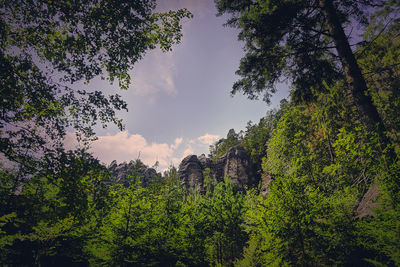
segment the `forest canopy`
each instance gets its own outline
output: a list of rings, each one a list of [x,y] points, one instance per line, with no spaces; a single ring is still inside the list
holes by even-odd
[[[324,0],[317,1],[215,0],[219,15],[229,15],[227,25],[239,28],[239,39],[245,43],[245,54],[239,65],[240,80],[233,85],[233,93],[241,92],[255,99],[260,93],[267,101],[280,79],[289,79],[292,87],[290,99],[281,101],[280,107],[270,111],[256,123],[249,122],[245,130],[238,133],[233,129],[210,147],[210,161],[216,162],[234,146],[242,146],[255,168],[258,184],[240,189],[229,176],[217,181],[208,167],[204,169],[202,190],[183,187],[179,170],[172,166],[162,174],[152,171],[139,159],[132,160],[123,181],[86,151],[65,151],[61,143],[67,127],[73,127],[85,138],[93,136],[95,122],[123,124],[115,117],[115,110],[126,108],[126,103],[118,96],[106,96],[100,91],[73,90],[71,83],[90,80],[99,75],[126,88],[131,67],[150,50],[158,47],[167,51],[182,38],[180,22],[191,15],[187,9],[162,13],[154,12],[156,1],[35,1],[13,2],[0,0],[0,73],[2,104],[0,124],[1,152],[20,165],[16,171],[0,169],[0,263],[5,266],[351,266],[400,266],[400,117],[400,3],[396,1],[346,1]],[[351,43],[351,27],[359,24],[357,43]]]

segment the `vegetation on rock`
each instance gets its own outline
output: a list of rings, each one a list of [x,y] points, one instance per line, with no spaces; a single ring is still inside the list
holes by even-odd
[[[123,86],[129,66],[157,43],[167,49],[180,37],[178,21],[189,14],[185,11],[160,14],[152,14],[154,1],[128,2],[120,1],[141,14],[140,20],[127,28],[134,31],[140,28],[138,50],[123,51],[122,55],[109,54],[110,58],[101,60],[107,54],[95,53],[101,47],[87,41],[96,26],[116,28],[120,24],[95,19],[93,12],[105,12],[119,18],[123,11],[110,0],[104,9],[91,2],[86,6],[74,5],[81,2],[28,1],[31,13],[21,11],[20,2],[0,2],[2,15],[0,22],[1,92],[3,97],[1,124],[1,151],[16,162],[27,161],[21,166],[40,168],[41,172],[0,171],[0,263],[5,266],[89,266],[400,266],[400,177],[399,144],[400,26],[398,1],[272,1],[216,0],[219,12],[233,15],[227,23],[242,30],[239,37],[246,42],[246,53],[237,72],[243,78],[234,85],[233,92],[242,91],[252,97],[262,92],[268,98],[276,82],[283,77],[290,78],[293,86],[291,100],[281,102],[281,108],[269,113],[256,124],[250,123],[244,132],[237,134],[233,129],[209,150],[215,162],[233,147],[241,143],[256,168],[260,184],[243,190],[227,176],[217,181],[208,165],[200,168],[204,159],[193,158],[202,174],[202,186],[183,187],[176,168],[172,167],[162,175],[146,175],[147,167],[139,160],[122,166],[131,172],[121,180],[116,164],[109,170],[84,151],[67,152],[44,146],[47,140],[24,135],[24,129],[11,134],[4,124],[30,121],[40,127],[49,120],[59,126],[53,140],[61,136],[68,124],[63,118],[72,112],[80,126],[92,123],[97,113],[84,114],[85,103],[107,109],[113,106],[99,94],[86,100],[74,102],[75,96],[65,99],[56,93],[57,85],[47,83],[44,72],[37,67],[27,52],[32,48],[56,70],[65,72],[67,80],[90,79],[105,66],[111,80],[119,78]],[[357,21],[361,23],[364,39],[350,49],[349,40],[342,37],[343,29]],[[32,157],[38,154],[23,154],[26,144],[37,144],[43,149],[44,157],[40,164]],[[262,193],[262,176],[270,176],[266,194]],[[118,42],[110,36],[102,44],[109,48]],[[106,111],[101,120],[114,121],[114,113]],[[35,26],[43,22],[43,31],[32,32],[29,25]],[[128,56],[127,65],[120,66],[119,56]],[[11,54],[11,47],[22,48],[20,55]],[[39,98],[31,98],[34,91],[39,90]],[[132,34],[120,32],[122,40]],[[21,23],[34,16],[32,24]],[[66,15],[77,12],[73,19]],[[21,30],[27,35],[14,35]],[[110,65],[101,65],[109,59]],[[8,94],[12,88],[16,94]]]

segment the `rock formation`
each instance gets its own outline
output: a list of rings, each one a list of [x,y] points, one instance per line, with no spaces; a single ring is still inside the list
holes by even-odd
[[[243,188],[246,186],[250,186],[256,183],[256,179],[255,174],[253,170],[253,165],[249,157],[246,152],[242,146],[235,146],[230,149],[223,157],[225,163],[224,166],[224,175],[228,175],[235,184],[239,185],[239,187]]]
[[[129,186],[129,185],[135,178],[139,178],[143,186],[147,186],[152,180],[158,179],[161,177],[154,168],[149,168],[145,165],[139,161],[140,162],[131,161],[128,163],[124,162],[118,165],[115,160],[109,165],[108,169],[111,171],[111,175],[113,183],[117,183],[122,184],[125,186]]]
[[[182,185],[183,185],[187,188],[193,188],[197,189],[201,191],[203,190],[203,180],[204,182],[203,171],[204,169],[202,163],[201,163],[196,155],[188,155],[190,156],[185,157],[180,164],[178,174],[181,180]]]
[[[187,188],[194,188],[203,191],[203,186],[204,178],[203,173],[206,168],[210,168],[210,176],[216,179],[218,182],[223,181],[225,176],[228,175],[233,183],[237,184],[239,188],[243,189],[247,186],[252,186],[258,182],[256,176],[253,166],[253,164],[242,146],[234,146],[223,156],[214,160],[214,161],[208,158],[203,154],[198,157],[195,155],[190,155],[184,158],[179,166],[178,174],[183,185]]]
[[[357,215],[356,218],[361,219],[365,217],[372,217],[375,215],[374,214],[373,210],[378,207],[378,204],[377,199],[379,195],[379,189],[376,183],[373,183],[370,187],[368,191],[365,193],[356,210]]]
[[[271,175],[267,173],[264,173],[262,176],[262,177],[261,194],[265,197],[267,196],[268,192],[269,186],[272,182],[273,179]]]

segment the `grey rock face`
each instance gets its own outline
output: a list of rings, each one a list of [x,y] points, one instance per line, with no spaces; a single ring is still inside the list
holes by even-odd
[[[225,181],[224,180],[225,174],[225,165],[226,159],[225,154],[223,157],[216,159],[214,163],[210,169],[211,171],[211,177],[213,177],[219,182]]]
[[[374,214],[373,210],[379,206],[377,199],[379,195],[379,189],[376,183],[374,182],[370,187],[363,197],[356,210],[357,215],[356,218],[361,219],[365,217],[374,217],[375,214]]]
[[[141,179],[143,186],[147,186],[152,181],[159,178],[159,176],[157,172],[154,168],[147,168],[141,176],[142,177]]]
[[[116,166],[117,168],[117,164],[116,160],[113,160],[110,164],[108,168],[111,170],[115,170]]]
[[[235,146],[230,149],[224,156],[225,160],[224,171],[224,175],[228,175],[231,179],[233,183],[237,184],[240,188],[244,188],[246,186],[251,186],[257,182],[253,173],[252,163],[251,163],[250,159],[242,146]]]
[[[211,159],[207,158],[204,154],[201,154],[198,158],[201,164],[203,169],[207,168],[211,168],[212,167],[212,163]]]
[[[204,181],[202,164],[199,160],[196,155],[189,155],[183,159],[179,166],[179,169],[178,174],[181,180],[182,185],[183,185],[187,188],[193,188],[197,189],[201,191],[203,190],[203,181]]]
[[[139,178],[143,186],[148,186],[150,182],[160,178],[160,176],[155,169],[149,168],[143,164],[141,165],[135,164],[135,162],[131,161],[128,163],[124,162],[118,165],[115,160],[109,165],[108,169],[110,170],[113,182],[113,183],[122,184],[127,187],[131,183],[135,181],[133,180]],[[136,171],[134,177],[132,177],[134,169]]]
[[[271,175],[266,173],[262,175],[262,180],[261,193],[264,197],[267,196],[268,192],[269,186],[272,182],[273,179]]]
[[[203,154],[198,157],[195,155],[190,155],[183,159],[180,165],[178,173],[183,185],[187,188],[196,188],[203,192],[203,185],[204,179],[203,172],[206,168],[210,168],[210,176],[215,178],[219,182],[223,181],[225,176],[227,175],[231,178],[232,182],[238,185],[238,187],[243,189],[247,186],[254,185],[257,181],[255,173],[253,170],[252,162],[242,146],[236,146],[229,149],[229,151],[223,156],[215,160],[214,162]]]

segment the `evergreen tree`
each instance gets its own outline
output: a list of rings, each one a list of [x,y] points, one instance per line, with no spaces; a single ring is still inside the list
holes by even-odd
[[[253,1],[239,1],[217,0],[216,5],[220,15],[226,13],[231,14],[231,18],[227,21],[227,25],[240,28],[239,39],[245,41],[246,55],[241,61],[237,74],[244,77],[233,85],[232,94],[240,91],[252,98],[257,98],[257,94],[264,93],[264,99],[268,101],[271,93],[275,91],[275,84],[283,77],[291,81],[296,94],[309,99],[312,87],[323,89],[324,82],[331,86],[343,75],[346,79],[348,85],[343,93],[351,95],[352,101],[357,109],[359,117],[368,131],[376,132],[383,143],[382,152],[390,143],[385,133],[386,128],[368,92],[367,84],[351,48],[348,37],[345,33],[345,27],[358,22],[364,25],[368,24],[368,10],[386,7],[387,9],[394,8],[393,16],[398,16],[398,3],[391,1],[337,1],[333,0],[309,1],[267,1],[263,0]],[[389,145],[389,157],[393,163],[395,156]]]

